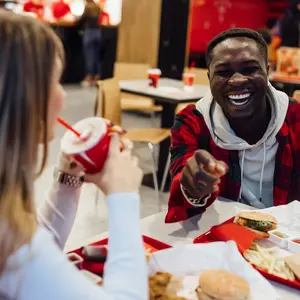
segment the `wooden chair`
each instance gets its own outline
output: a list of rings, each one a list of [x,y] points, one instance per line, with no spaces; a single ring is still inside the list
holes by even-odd
[[[114,124],[121,125],[121,93],[118,82],[116,78],[112,78],[98,82],[98,88],[97,99],[95,109],[95,115],[111,120]],[[154,151],[154,146],[159,144],[170,136],[170,129],[154,128],[132,128],[126,129],[127,133],[124,137],[134,142],[138,142],[147,143],[148,147],[151,157],[153,178],[156,195],[160,209],[161,207],[157,175],[156,170],[156,161]]]
[[[154,121],[155,112],[159,112],[162,111],[162,106],[155,104],[152,98],[134,95],[121,92],[121,107],[122,111],[140,111],[147,114],[151,114],[152,121]],[[117,80],[134,80],[147,79],[147,72],[150,66],[146,64],[127,63],[119,62],[115,63],[114,73]]]
[[[295,90],[293,94],[293,97],[291,98],[293,98],[298,102],[300,102],[300,90]]]

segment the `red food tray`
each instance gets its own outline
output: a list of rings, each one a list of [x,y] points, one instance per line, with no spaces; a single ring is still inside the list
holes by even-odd
[[[67,253],[75,253],[82,257],[83,258],[83,262],[81,264],[80,269],[83,270],[87,270],[93,273],[98,275],[102,275],[104,270],[104,264],[106,263],[93,262],[85,260],[85,258],[82,252],[83,252],[83,247],[71,251]],[[143,240],[146,245],[145,245],[148,249],[150,245],[153,251],[153,249],[160,250],[171,248],[171,246],[160,241],[154,239],[147,236],[143,236]],[[104,246],[108,244],[108,238],[105,238],[105,239],[95,242],[89,245],[98,245]]]
[[[264,270],[260,269],[253,265],[252,266],[259,271],[266,279],[271,280],[290,287],[300,290],[300,281],[298,280],[292,281],[281,278],[269,273]],[[211,229],[203,234],[197,237],[193,242],[194,244],[199,243],[209,243],[218,241],[222,241],[221,240],[216,238],[211,232]],[[219,226],[230,223],[233,223],[234,219],[234,217],[230,219],[219,225]]]

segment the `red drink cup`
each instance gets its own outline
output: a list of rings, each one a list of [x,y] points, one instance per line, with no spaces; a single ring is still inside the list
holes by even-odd
[[[148,72],[148,77],[150,81],[149,82],[149,86],[153,86],[155,88],[159,87],[158,86],[159,80],[161,76],[161,71],[158,69],[149,69]]]
[[[74,129],[81,133],[81,138],[77,137],[71,131],[67,131],[63,137],[61,143],[61,148],[62,152],[78,161],[85,169],[87,173],[93,174],[101,171],[104,165],[107,158],[109,149],[110,141],[110,134],[109,127],[105,121],[101,118],[97,117],[91,117],[80,121],[73,126]]]
[[[183,77],[184,88],[188,88],[189,89],[193,87],[195,79],[195,74],[193,73],[185,73],[184,72]]]

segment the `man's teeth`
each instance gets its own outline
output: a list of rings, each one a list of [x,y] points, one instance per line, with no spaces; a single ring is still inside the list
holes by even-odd
[[[245,105],[248,101],[251,94],[249,93],[244,93],[246,94],[232,95],[228,95],[228,96],[230,100],[230,102],[236,106],[240,106]],[[245,100],[241,102],[240,100]],[[239,101],[236,101],[237,100]]]
[[[242,102],[237,102],[233,100],[230,100],[230,102],[236,106],[241,106],[245,105],[248,101],[249,100],[246,100]]]
[[[228,99],[235,100],[240,100],[248,98],[250,95],[250,93],[246,93],[244,94],[235,95],[231,95],[227,96],[230,98]]]

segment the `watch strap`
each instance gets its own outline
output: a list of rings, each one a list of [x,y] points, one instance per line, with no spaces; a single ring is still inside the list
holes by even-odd
[[[61,171],[56,168],[55,167],[54,174],[54,180],[59,183],[66,185],[66,186],[78,188],[81,187],[84,181],[84,180],[83,176],[75,176]]]

